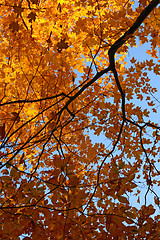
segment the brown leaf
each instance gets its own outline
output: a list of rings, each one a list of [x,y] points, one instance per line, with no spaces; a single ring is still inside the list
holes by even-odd
[[[13,118],[12,116],[11,120],[14,121],[18,123],[20,120],[19,113],[13,112],[12,111]]]
[[[31,0],[32,4],[34,4],[38,5],[39,4],[39,0]]]
[[[0,139],[2,140],[5,136],[5,122],[2,127],[1,125],[0,128]]]
[[[62,41],[61,39],[61,41],[57,43],[57,48],[59,53],[60,52],[64,49],[66,49],[70,46],[68,44],[65,40],[64,38]]]
[[[16,33],[19,29],[19,25],[18,22],[12,21],[9,25],[9,29],[11,29],[13,33],[14,32],[16,31]]]
[[[49,44],[53,43],[52,42],[50,38],[51,37],[49,37],[46,42]]]
[[[14,10],[14,12],[18,14],[19,16],[24,10],[25,9],[21,8],[21,3],[18,5],[14,4],[14,8],[13,6]]]
[[[19,164],[21,164],[25,163],[24,158],[24,153],[23,153],[20,159]]]
[[[54,122],[50,122],[48,125],[48,130],[50,131],[55,129],[57,124],[56,124],[55,120]]]
[[[56,121],[57,120],[57,116],[56,112],[50,112],[48,116],[47,115],[48,120],[52,120]]]
[[[32,12],[28,14],[27,18],[29,18],[29,22],[35,21],[36,19],[36,13]]]

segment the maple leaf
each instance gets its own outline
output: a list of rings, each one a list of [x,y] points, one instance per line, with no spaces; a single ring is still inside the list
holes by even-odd
[[[62,39],[61,41],[57,43],[57,48],[58,52],[60,52],[64,49],[67,49],[69,46],[65,39]]]
[[[160,45],[158,17],[160,13],[159,0],[126,1],[122,0],[102,1],[73,1],[65,0],[43,1],[35,0],[19,1],[9,0],[1,4],[0,13],[1,18],[0,37],[0,138],[1,142],[0,151],[0,239],[31,239],[130,239],[159,239],[159,217],[157,213],[159,202],[159,193],[156,187],[160,185],[159,176],[159,161],[160,129],[158,119],[159,113],[159,87],[157,78],[160,74],[158,49]],[[145,53],[139,56],[135,50],[136,47]],[[147,202],[155,202],[155,206],[151,204]],[[145,55],[146,50],[149,56]],[[143,49],[147,46],[148,50]]]
[[[17,13],[17,17],[18,16],[25,10],[21,7],[21,3],[19,3],[19,5],[14,4],[14,12]]]
[[[29,18],[29,22],[35,21],[36,19],[36,15],[37,17],[36,13],[32,12],[28,14],[27,18]]]
[[[154,69],[154,73],[157,75],[160,75],[160,63],[158,66],[158,64],[152,69]]]
[[[56,112],[50,112],[48,116],[47,116],[49,120],[53,120],[56,121],[57,117],[57,116]]]
[[[12,21],[9,25],[9,29],[13,30],[11,31],[14,32],[18,32],[19,28],[19,25],[17,21]]]

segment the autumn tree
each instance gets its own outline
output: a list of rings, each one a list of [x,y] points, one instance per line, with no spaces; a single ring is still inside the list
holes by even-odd
[[[156,95],[157,89],[152,85],[151,73],[158,83],[160,72],[160,64],[158,48],[160,47],[160,13],[159,0],[108,0],[0,0],[0,144],[0,239],[8,240],[27,239],[43,240],[94,239],[98,240],[107,239],[123,240],[128,239],[160,239],[159,202],[158,188],[160,184],[160,166],[159,162],[160,142],[160,125],[157,119],[159,100]],[[137,44],[145,47],[148,43],[146,50],[148,58],[139,59],[131,55],[128,59],[127,55]]]

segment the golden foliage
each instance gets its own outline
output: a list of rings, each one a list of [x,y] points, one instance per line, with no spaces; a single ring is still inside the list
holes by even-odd
[[[115,0],[108,1],[103,0],[0,0],[0,7],[0,144],[0,239],[58,239],[160,239],[160,227],[159,216],[156,211],[159,205],[159,198],[157,188],[160,184],[159,177],[160,126],[155,117],[158,112],[159,100],[154,95],[157,90],[152,84],[150,77],[153,72],[158,79],[160,72],[160,63],[158,49],[160,45],[159,20],[160,9],[158,0],[147,1]],[[139,56],[130,56],[130,62],[127,54],[131,48],[148,43],[151,43],[147,50],[148,59],[139,60]],[[148,205],[147,201],[153,195],[155,203]],[[142,187],[145,187],[145,194]]]

